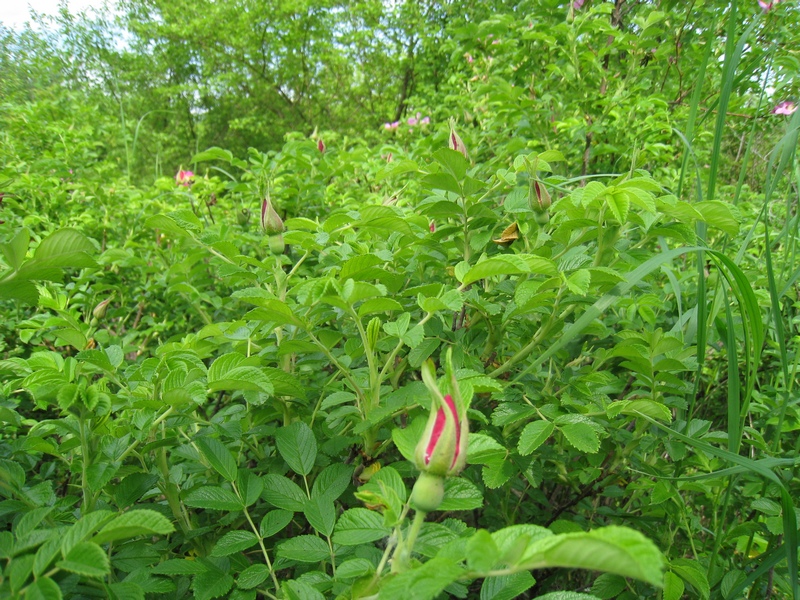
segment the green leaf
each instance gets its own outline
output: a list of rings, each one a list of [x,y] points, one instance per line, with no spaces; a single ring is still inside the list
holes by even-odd
[[[381,515],[375,512],[362,508],[354,508],[343,512],[336,524],[332,538],[333,542],[345,546],[354,546],[378,540],[388,536],[391,532],[389,528],[385,527]]]
[[[568,288],[572,293],[583,296],[588,295],[591,278],[591,272],[587,269],[579,269],[571,274],[566,280],[566,284]]]
[[[317,444],[313,433],[309,426],[300,420],[286,427],[280,428],[275,433],[277,447],[282,457],[294,472],[304,476],[310,473],[316,459],[317,451]]]
[[[269,568],[263,564],[254,564],[244,570],[240,573],[236,583],[239,588],[247,590],[257,587],[267,579],[270,575]]]
[[[21,228],[8,244],[0,244],[0,250],[12,270],[18,270],[25,258],[30,241],[30,234],[28,228]]]
[[[325,600],[325,597],[315,588],[306,582],[297,580],[285,581],[281,586],[286,600]]]
[[[269,538],[281,531],[292,521],[293,516],[293,512],[279,509],[268,512],[263,518],[259,528],[259,532],[262,538]]]
[[[505,447],[491,437],[485,434],[469,432],[468,443],[467,460],[468,464],[483,464],[500,459],[504,459],[508,453]]]
[[[353,471],[353,467],[340,463],[334,463],[323,469],[316,477],[313,484],[311,492],[312,498],[325,497],[332,501],[340,497],[351,483]]]
[[[378,600],[397,600],[401,598],[407,598],[415,600],[433,600],[449,585],[458,579],[465,572],[453,560],[443,557],[437,557],[428,561],[421,566],[401,573],[388,580],[381,588],[378,596]]]
[[[559,429],[571,445],[582,452],[595,453],[599,450],[600,442],[597,432],[587,423],[577,422],[575,423],[570,423],[560,426]]]
[[[663,596],[664,600],[680,600],[684,594],[685,588],[684,580],[673,572],[669,571],[664,574],[664,587]]]
[[[148,509],[136,509],[121,514],[108,523],[92,538],[93,542],[99,544],[144,535],[150,536],[157,535],[168,535],[174,531],[174,526],[165,516],[158,512]]]
[[[372,573],[375,571],[375,567],[369,560],[362,558],[353,558],[343,562],[336,568],[336,578],[338,581],[359,578]]]
[[[480,600],[512,600],[530,588],[535,584],[535,579],[529,572],[526,571],[507,575],[486,577],[481,587],[480,596]]]
[[[471,571],[482,572],[489,571],[496,564],[499,557],[499,551],[493,539],[487,530],[479,530],[468,539],[466,549],[466,554],[467,566]]]
[[[206,486],[190,491],[184,498],[184,503],[188,506],[196,508],[229,511],[235,511],[242,510],[243,506],[241,502],[232,491],[218,487],[210,486]]]
[[[29,585],[24,596],[25,600],[60,600],[63,598],[62,593],[57,583],[48,577],[40,577]]]
[[[250,506],[258,500],[263,491],[263,482],[261,478],[252,472],[245,470],[239,470],[237,474],[237,481],[240,494],[244,502],[245,506]]]
[[[232,482],[236,479],[237,471],[237,463],[232,453],[218,440],[214,438],[204,437],[198,437],[194,441],[201,453],[214,469],[228,481]]]
[[[536,421],[528,423],[522,432],[518,444],[518,450],[521,456],[525,456],[529,455],[542,445],[552,434],[555,428],[552,422],[546,421]]]
[[[87,542],[80,542],[73,547],[65,557],[65,559],[56,563],[56,566],[63,570],[83,576],[93,578],[102,578],[106,576],[110,573],[110,568],[108,556],[104,550],[97,543]]]
[[[630,198],[626,192],[619,191],[606,195],[607,205],[615,219],[621,224],[624,224],[627,220],[630,207]]]
[[[185,559],[171,559],[158,564],[151,569],[154,574],[175,575],[194,575],[208,572],[209,568],[202,563],[195,560]]]
[[[709,225],[715,227],[732,236],[738,235],[739,227],[739,218],[734,212],[735,208],[729,203],[716,200],[697,202],[692,205],[696,210],[702,214],[703,220]]]
[[[558,591],[549,593],[542,596],[537,596],[535,600],[598,600],[598,596],[574,592]]]
[[[474,510],[483,506],[483,495],[476,485],[464,478],[457,477],[445,479],[445,494],[444,499],[439,508],[440,511]]]
[[[245,550],[257,544],[259,539],[252,531],[234,530],[227,533],[220,538],[215,545],[211,553],[211,557],[221,557]]]
[[[686,582],[690,584],[699,595],[705,600],[709,599],[710,593],[710,588],[705,569],[696,561],[685,559],[675,559],[670,562],[670,571],[679,576]]]
[[[312,563],[324,561],[330,559],[330,549],[325,541],[319,537],[312,535],[300,535],[284,541],[277,546],[277,557],[305,563]]]
[[[267,474],[262,478],[264,482],[264,490],[262,493],[262,497],[273,506],[294,512],[302,512],[305,507],[305,503],[307,499],[306,495],[298,485],[289,479],[283,476],[275,474]]]
[[[593,583],[591,591],[593,595],[603,600],[608,600],[614,598],[626,589],[626,582],[624,577],[606,573],[599,576]]]
[[[554,276],[558,274],[556,267],[551,261],[537,256],[529,255],[516,255],[510,254],[493,257],[485,260],[470,268],[464,276],[462,283],[467,284],[489,277],[501,275],[516,275],[533,273]]]
[[[171,235],[173,237],[191,236],[190,232],[186,229],[182,227],[172,218],[164,214],[156,214],[146,219],[145,226],[152,229],[156,229],[165,234]]]
[[[330,536],[333,530],[336,519],[336,511],[332,500],[325,497],[313,497],[306,502],[304,513],[309,523],[318,533],[326,536]]]
[[[215,571],[209,571],[195,576],[192,582],[192,586],[195,600],[208,600],[215,598],[221,597],[228,593],[234,584],[234,580],[232,576],[228,574]]]
[[[217,160],[223,161],[229,164],[233,159],[233,155],[231,151],[217,147],[212,147],[196,154],[191,158],[191,163],[206,162]]]
[[[654,544],[640,533],[625,527],[611,526],[587,532],[560,534],[541,538],[528,545],[522,557],[517,562],[518,566],[531,569],[536,569],[556,567],[579,568],[606,572],[642,580],[658,587],[662,585],[663,557]]]
[[[159,479],[158,475],[146,473],[132,473],[123,479],[110,490],[119,509],[127,508],[140,499],[143,495],[154,487]]]

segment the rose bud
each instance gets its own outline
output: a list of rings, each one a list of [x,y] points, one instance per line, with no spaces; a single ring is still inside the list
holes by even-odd
[[[448,394],[442,398],[443,404],[432,410],[426,429],[415,451],[415,464],[421,471],[442,477],[456,475],[462,471],[466,463],[466,446],[468,430],[466,415],[459,417],[458,410],[452,396]]]
[[[283,232],[285,228],[282,220],[273,207],[269,195],[262,200],[261,215],[261,225],[264,232],[270,235],[279,234]]]
[[[323,141],[320,137],[320,139],[318,139],[317,146],[320,153],[324,153],[326,148],[326,146]]]
[[[539,213],[546,212],[552,204],[551,197],[545,186],[536,180],[532,180],[531,182],[529,194],[529,203],[533,211]]]
[[[449,147],[454,150],[459,152],[463,155],[465,159],[469,160],[468,152],[462,140],[455,130],[455,124],[453,119],[451,119],[450,122]]]

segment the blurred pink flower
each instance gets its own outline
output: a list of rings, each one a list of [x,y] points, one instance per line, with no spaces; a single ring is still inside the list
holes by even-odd
[[[388,122],[384,124],[384,126],[385,130],[390,131],[394,131],[398,129],[399,125],[399,121],[395,121],[390,123]]]
[[[471,64],[475,61],[474,60],[471,54],[467,52],[467,53],[464,54],[464,58],[466,59],[467,63]]]
[[[766,2],[762,0],[758,0],[758,3],[762,10],[766,12],[767,11],[771,9],[776,5],[780,3],[781,0],[775,0],[768,2]]]
[[[420,124],[429,124],[430,122],[430,117],[426,116],[420,120]]]
[[[772,110],[772,114],[785,115],[790,115],[794,113],[797,109],[797,105],[793,102],[789,101],[783,101],[776,105]]]
[[[194,173],[191,171],[181,169],[177,173],[175,177],[176,184],[181,185],[188,187],[193,183]]]
[[[585,0],[574,0],[573,3],[573,9],[576,10],[580,10],[584,4]]]

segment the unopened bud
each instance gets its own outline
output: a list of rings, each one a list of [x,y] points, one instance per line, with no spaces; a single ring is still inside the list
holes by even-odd
[[[107,310],[107,308],[112,298],[110,297],[97,304],[94,308],[92,312],[93,317],[99,320],[105,317]]]
[[[449,146],[451,149],[459,152],[463,155],[465,159],[469,160],[468,152],[462,140],[455,130],[455,122],[451,119],[450,123]]]
[[[369,323],[367,327],[366,332],[367,342],[369,346],[368,350],[374,350],[377,344],[382,324],[382,320],[378,317],[374,317]]]
[[[545,186],[535,179],[531,181],[529,193],[529,203],[531,208],[534,212],[541,213],[547,212],[552,203],[551,197]]]
[[[264,232],[270,235],[280,234],[285,230],[283,221],[273,207],[269,195],[266,196],[262,202],[261,213],[261,225]]]
[[[248,208],[244,208],[240,211],[238,211],[236,216],[238,224],[242,226],[246,225],[249,221],[250,217],[250,212]]]
[[[320,153],[324,153],[326,148],[326,146],[321,138],[319,140],[318,138],[317,146]]]

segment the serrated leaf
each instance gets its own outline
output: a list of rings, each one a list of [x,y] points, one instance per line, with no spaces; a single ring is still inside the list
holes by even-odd
[[[263,518],[259,528],[259,532],[262,538],[269,538],[283,530],[292,520],[293,516],[293,512],[280,509],[268,512]]]
[[[556,567],[579,568],[606,572],[642,580],[660,587],[662,583],[663,557],[654,544],[640,533],[625,527],[611,526],[587,532],[560,534],[541,538],[528,545],[523,555],[517,562],[518,567],[534,569]]]
[[[300,535],[284,541],[277,546],[277,557],[305,563],[309,563],[320,562],[330,558],[330,549],[325,541],[319,537],[312,535]]]
[[[445,482],[445,494],[444,499],[439,508],[440,511],[474,510],[483,506],[483,495],[476,485],[464,478],[458,478],[448,478]]]
[[[191,507],[216,510],[233,511],[241,510],[243,506],[240,500],[232,491],[218,487],[210,486],[206,486],[190,491],[184,498],[184,503]]]
[[[664,600],[681,600],[685,590],[685,585],[682,579],[677,575],[671,572],[666,572],[664,576],[664,587],[663,596]]]
[[[148,509],[135,509],[121,514],[108,523],[93,537],[92,541],[98,544],[144,535],[168,535],[174,531],[174,526],[165,516],[158,512]]]
[[[306,518],[313,528],[319,533],[326,536],[330,536],[333,530],[336,519],[336,511],[332,500],[325,497],[312,497],[306,504],[304,511]]]
[[[595,453],[599,450],[600,442],[597,432],[587,423],[578,422],[576,423],[570,423],[560,426],[559,429],[564,435],[569,444],[582,452]]]
[[[232,453],[218,440],[214,438],[204,437],[199,437],[194,440],[197,447],[203,456],[216,471],[228,481],[232,482],[236,479],[237,469],[237,462]]]
[[[675,559],[670,562],[670,570],[692,586],[697,593],[705,600],[709,599],[710,593],[710,588],[705,569],[696,561],[685,559]]]
[[[298,485],[286,477],[275,474],[268,474],[263,477],[264,485],[264,490],[262,493],[262,497],[273,506],[294,512],[303,512],[307,498],[305,494]]]
[[[396,600],[400,598],[412,598],[416,600],[433,600],[449,585],[458,579],[465,572],[453,560],[443,557],[437,557],[428,561],[421,566],[399,574],[388,580],[381,588],[378,596],[378,600]]]
[[[467,565],[470,570],[480,572],[489,571],[496,564],[499,557],[499,551],[493,539],[487,530],[479,530],[468,539],[466,547],[466,555]]]
[[[234,586],[234,580],[231,575],[218,572],[205,572],[195,576],[192,582],[192,588],[194,591],[194,596],[195,600],[207,600],[224,596]]]
[[[220,538],[216,543],[211,553],[211,557],[221,557],[245,550],[257,544],[259,539],[252,531],[234,530],[227,533]]]
[[[506,575],[486,577],[481,587],[480,596],[480,600],[512,600],[530,588],[535,584],[535,579],[528,571]]]
[[[567,276],[566,283],[567,287],[572,293],[583,296],[588,295],[591,278],[591,272],[587,269],[580,269]]]
[[[62,593],[57,583],[48,577],[40,577],[30,584],[27,588],[24,596],[25,600],[60,600],[63,598]]]
[[[328,466],[317,475],[314,481],[311,492],[312,498],[321,497],[326,497],[332,501],[340,497],[350,484],[354,470],[351,466],[340,463],[335,463]]]
[[[520,436],[518,444],[518,450],[521,456],[525,456],[529,455],[542,445],[552,434],[555,428],[552,422],[546,421],[535,421],[527,424]]]
[[[317,453],[317,444],[313,432],[308,425],[301,421],[297,421],[286,427],[281,428],[276,431],[276,443],[280,454],[294,472],[303,475],[308,475],[313,467]]]
[[[607,201],[607,205],[615,219],[621,224],[624,224],[627,220],[631,201],[626,192],[622,191],[617,191],[606,196]]]
[[[266,580],[270,575],[269,568],[263,564],[254,564],[244,570],[240,573],[236,583],[239,588],[246,590],[254,588],[258,586]]]
[[[56,566],[63,570],[83,576],[93,578],[102,578],[110,573],[110,568],[108,556],[104,550],[97,543],[87,542],[80,542],[72,548],[62,561],[57,562]]]
[[[345,546],[354,546],[378,540],[388,536],[392,532],[384,524],[380,514],[363,508],[354,508],[344,512],[337,521],[332,538],[333,542]]]
[[[202,563],[194,560],[186,559],[171,559],[158,564],[151,569],[154,574],[175,575],[193,575],[208,572],[209,568]]]

